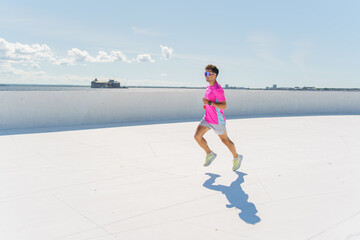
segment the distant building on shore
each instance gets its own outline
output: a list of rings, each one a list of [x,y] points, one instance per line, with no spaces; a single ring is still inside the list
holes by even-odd
[[[250,88],[240,87],[230,86],[229,84],[225,84],[225,89],[248,89]]]
[[[98,81],[95,77],[95,80],[91,82],[91,88],[120,88],[120,82],[118,82],[114,80],[109,80],[108,82],[102,81]]]

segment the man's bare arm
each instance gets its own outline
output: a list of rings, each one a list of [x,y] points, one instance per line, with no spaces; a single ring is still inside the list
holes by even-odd
[[[222,101],[224,102],[217,103],[215,102],[211,102],[211,106],[213,106],[217,108],[225,110],[227,107],[226,101]],[[206,106],[208,104],[209,100],[205,98],[203,98],[203,102]]]

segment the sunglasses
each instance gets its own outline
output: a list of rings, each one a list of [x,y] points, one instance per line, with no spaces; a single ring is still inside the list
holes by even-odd
[[[208,77],[212,75],[212,74],[216,74],[211,72],[210,72],[206,72],[204,73],[206,77]]]

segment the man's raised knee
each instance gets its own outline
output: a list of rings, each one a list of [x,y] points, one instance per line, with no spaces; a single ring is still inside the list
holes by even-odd
[[[195,140],[199,142],[201,138],[201,136],[200,136],[196,134],[195,133],[194,138]]]

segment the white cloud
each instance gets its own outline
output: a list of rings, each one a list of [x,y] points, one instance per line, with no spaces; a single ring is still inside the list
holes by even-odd
[[[29,84],[33,83],[40,84],[69,84],[90,85],[91,80],[93,80],[93,77],[83,76],[79,76],[66,74],[59,76],[50,75],[44,71],[36,70],[26,70],[19,68],[14,67],[9,63],[0,62],[0,78],[1,82],[13,83],[22,84]]]
[[[91,62],[93,61],[93,57],[91,57],[87,51],[81,51],[81,50],[76,48],[72,48],[72,49],[68,51],[68,58],[75,62]]]
[[[173,49],[166,46],[164,46],[160,45],[162,56],[163,59],[165,60],[169,60],[172,56],[173,51],[174,51]]]
[[[90,55],[87,51],[80,51],[82,50],[75,48],[70,49],[67,54],[68,56],[64,58],[57,59],[53,62],[56,64],[60,65],[74,65],[77,63],[91,62],[93,58]]]
[[[12,67],[11,63],[2,61],[0,63],[0,75],[3,76],[7,77],[12,76],[18,76],[22,75],[24,71],[21,69],[19,69]]]
[[[151,57],[151,55],[147,54],[139,54],[136,59],[137,62],[155,62]]]
[[[128,62],[127,59],[126,55],[124,54],[120,51],[111,51],[110,54],[107,53],[103,51],[99,51],[98,54],[98,56],[96,58],[96,62],[113,62],[117,61]]]
[[[25,63],[27,62],[36,63],[42,60],[47,59],[49,60],[54,58],[54,55],[51,50],[50,47],[45,44],[36,44],[28,45],[30,44],[12,43],[8,42],[4,39],[0,37],[0,60],[3,60],[13,62],[21,62]]]
[[[162,73],[161,76],[162,77],[166,78],[167,76],[167,74],[166,73]]]
[[[74,48],[70,50],[69,49],[67,56],[68,57],[58,59],[54,61],[55,64],[62,65],[74,65],[77,63],[84,63],[88,62],[95,63],[114,62],[118,61],[125,62],[131,62],[129,61],[128,61],[126,55],[124,54],[120,51],[111,51],[109,55],[106,51],[99,51],[97,56],[95,57],[91,56],[87,51],[83,51],[79,49],[75,48]]]
[[[11,43],[0,37],[0,61],[4,61],[10,63],[21,63],[26,66],[33,68],[40,68],[39,62],[43,61],[47,61],[53,64],[58,65],[73,65],[91,63],[99,63],[120,62],[124,62],[129,63],[137,61],[138,62],[154,62],[154,61],[149,54],[139,54],[136,59],[128,60],[127,56],[123,53],[117,50],[108,52],[104,51],[98,51],[98,54],[95,56],[90,55],[87,51],[76,48],[71,48],[73,49],[67,51],[67,56],[63,57],[55,55],[49,46],[45,44],[33,44]]]

